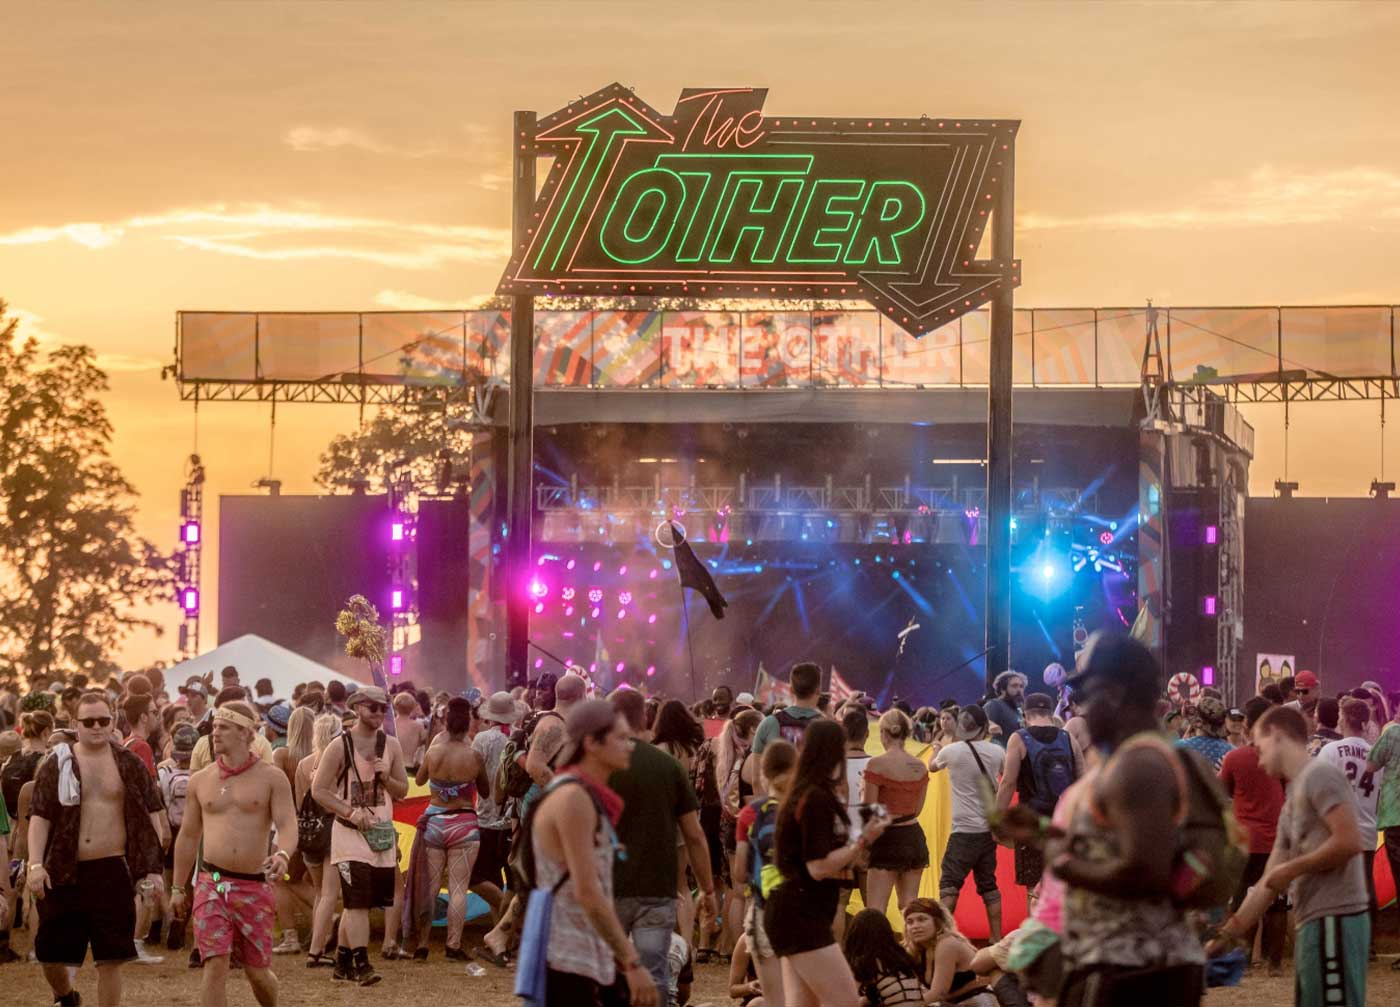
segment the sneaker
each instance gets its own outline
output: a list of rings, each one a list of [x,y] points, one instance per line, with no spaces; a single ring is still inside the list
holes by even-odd
[[[298,936],[294,930],[285,930],[282,940],[272,948],[272,954],[277,955],[298,954],[302,953],[302,946]]]
[[[163,956],[152,955],[146,948],[144,940],[136,940],[134,943],[136,951],[136,956],[135,961],[140,964],[154,965],[162,963],[165,960]]]

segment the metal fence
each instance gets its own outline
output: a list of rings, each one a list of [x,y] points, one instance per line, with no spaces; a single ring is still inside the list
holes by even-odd
[[[989,313],[977,310],[918,339],[873,311],[544,311],[536,314],[535,385],[542,388],[701,388],[920,387],[984,385],[988,382]],[[409,385],[457,385],[468,379],[509,378],[509,313],[497,311],[294,313],[190,312],[177,314],[179,377],[184,382],[368,382]],[[1230,378],[1291,372],[1342,378],[1397,376],[1396,306],[1161,308],[1157,317],[1163,349],[1174,379]],[[1021,387],[1137,385],[1147,326],[1146,308],[1023,308],[1014,313],[1014,380]]]

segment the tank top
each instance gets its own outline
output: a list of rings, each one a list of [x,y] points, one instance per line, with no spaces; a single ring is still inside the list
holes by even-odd
[[[550,921],[547,962],[549,969],[588,977],[606,988],[616,981],[615,960],[611,949],[598,932],[577,900],[574,880],[571,876],[555,894]],[[605,900],[611,904],[613,897],[613,881],[614,843],[608,821],[600,813],[598,827],[595,831],[593,857]],[[532,838],[537,888],[552,889],[566,873],[566,866],[557,863],[540,849],[537,832]]]
[[[360,756],[353,743],[349,746],[354,758],[355,770],[347,769],[340,791],[355,807],[368,807],[374,814],[375,822],[392,822],[392,801],[382,784],[376,785],[374,759]],[[396,867],[397,849],[393,846],[383,851],[371,850],[360,831],[345,825],[337,818],[332,824],[330,860],[333,865],[345,862],[365,863],[375,867]]]

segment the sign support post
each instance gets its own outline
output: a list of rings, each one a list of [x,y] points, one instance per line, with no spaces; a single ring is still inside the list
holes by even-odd
[[[1001,283],[990,301],[990,370],[988,395],[987,502],[987,585],[985,627],[985,673],[987,692],[992,695],[995,676],[1010,667],[1011,593],[1012,441],[1014,287]],[[991,252],[994,263],[1009,263],[1014,260],[1014,145],[1002,152],[1003,162],[993,221]]]
[[[533,452],[533,404],[534,294],[524,291],[511,294],[510,388],[508,429],[507,516],[505,539],[506,641],[506,689],[527,683],[530,601],[527,587],[530,575],[531,549]],[[517,245],[527,240],[536,196],[536,112],[519,110],[514,114],[513,239]]]

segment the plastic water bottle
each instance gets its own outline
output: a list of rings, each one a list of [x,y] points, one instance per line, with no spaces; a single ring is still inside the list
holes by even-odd
[[[487,971],[483,966],[478,963],[473,961],[468,963],[465,970],[467,975],[473,977],[481,977],[486,975]]]

